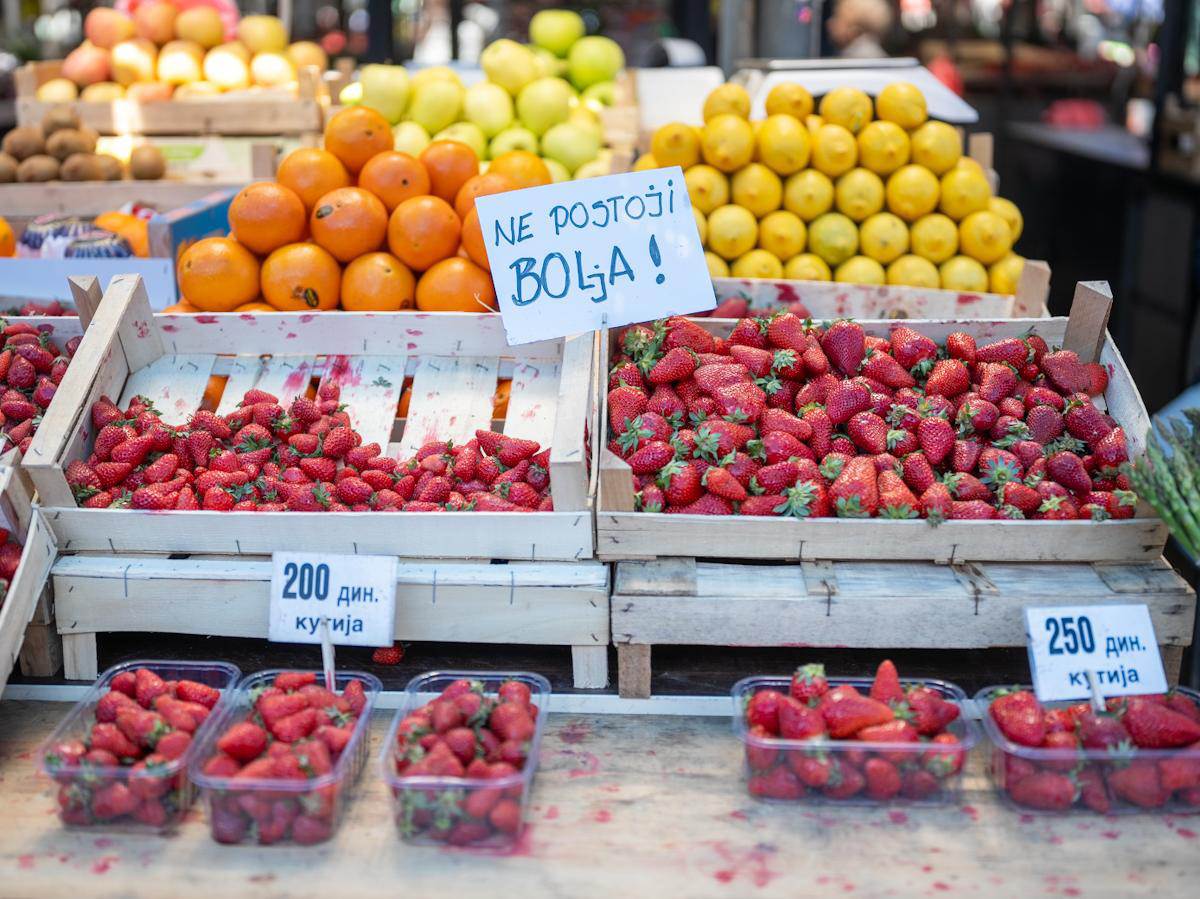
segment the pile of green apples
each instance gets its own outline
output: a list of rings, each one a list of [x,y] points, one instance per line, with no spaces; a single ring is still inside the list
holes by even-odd
[[[378,110],[394,127],[396,149],[416,156],[431,140],[454,139],[469,145],[483,162],[514,149],[540,154],[556,181],[609,174],[612,154],[604,148],[599,110],[614,103],[617,94],[615,79],[624,66],[624,55],[618,43],[604,36],[586,36],[584,20],[572,10],[542,10],[531,19],[528,46],[509,39],[496,40],[483,50],[479,62],[486,79],[467,87],[451,68],[439,66],[408,72],[403,66],[369,65],[362,67],[359,80],[346,88],[339,98],[344,105],[358,103]]]

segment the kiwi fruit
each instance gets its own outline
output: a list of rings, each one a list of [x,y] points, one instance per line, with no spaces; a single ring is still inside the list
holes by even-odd
[[[61,165],[60,176],[63,181],[97,181],[105,179],[105,170],[99,156],[88,153],[75,153],[67,158]]]
[[[83,137],[87,144],[88,148],[86,152],[94,153],[100,136],[96,130],[86,125],[81,125],[78,130],[79,134]]]
[[[95,146],[89,146],[86,137],[77,130],[73,129],[60,129],[49,135],[47,139],[45,148],[47,153],[62,161],[74,155],[91,153]]]
[[[51,156],[43,154],[36,154],[23,159],[17,169],[17,180],[21,182],[43,182],[55,180],[59,175],[59,161]]]
[[[41,129],[35,126],[21,126],[13,129],[5,135],[0,146],[3,152],[21,161],[44,152],[45,146]]]
[[[9,183],[17,180],[18,161],[13,157],[6,153],[0,153],[0,183]]]
[[[57,131],[66,129],[75,130],[80,129],[80,120],[73,110],[67,106],[58,106],[50,109],[42,119],[42,132],[47,139]]]
[[[124,176],[124,168],[120,160],[110,155],[104,154],[100,154],[95,156],[101,172],[101,176],[102,180],[111,181],[123,180]]]
[[[130,156],[129,167],[131,175],[134,179],[143,180],[158,180],[164,176],[166,169],[166,163],[161,151],[156,147],[148,144],[135,147]]]

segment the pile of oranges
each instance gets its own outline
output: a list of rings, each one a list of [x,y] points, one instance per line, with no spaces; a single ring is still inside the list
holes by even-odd
[[[326,125],[323,149],[301,147],[281,161],[275,181],[253,182],[238,193],[229,206],[230,237],[204,238],[186,249],[177,263],[181,300],[167,312],[315,311],[341,309],[351,311],[496,311],[495,297],[474,198],[552,182],[543,160],[528,151],[513,151],[495,158],[482,174],[475,154],[468,145],[452,140],[433,141],[417,157],[393,150],[392,129],[380,114],[366,107],[350,107],[334,115]]]

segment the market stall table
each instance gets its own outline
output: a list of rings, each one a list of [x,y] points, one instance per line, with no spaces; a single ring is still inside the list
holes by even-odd
[[[1019,814],[999,804],[989,791],[976,753],[969,776],[967,804],[943,809],[865,809],[763,804],[748,798],[739,773],[740,749],[724,717],[553,715],[548,726],[525,833],[514,851],[503,857],[492,852],[404,846],[396,836],[387,795],[374,763],[365,770],[343,826],[328,845],[306,848],[230,848],[212,843],[202,813],[194,808],[177,834],[167,838],[63,830],[53,814],[53,785],[35,773],[34,751],[69,707],[64,704],[12,701],[0,704],[0,896],[282,896],[375,895],[402,890],[409,895],[459,894],[466,890],[528,896],[652,896],[941,895],[951,892],[1017,895],[1185,895],[1200,878],[1200,819],[1155,816],[1046,818]],[[388,721],[381,712],[372,724],[376,751]]]

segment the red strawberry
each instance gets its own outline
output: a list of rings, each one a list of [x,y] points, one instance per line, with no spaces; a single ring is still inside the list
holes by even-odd
[[[966,392],[970,387],[970,378],[965,364],[960,360],[951,358],[938,361],[934,366],[925,385],[927,395],[940,395],[950,397]]]
[[[689,376],[694,372],[697,366],[696,353],[684,347],[676,347],[669,350],[651,369],[646,376],[648,381],[653,384],[662,384],[680,381]]]
[[[1054,386],[1064,393],[1071,394],[1086,391],[1091,384],[1091,377],[1075,352],[1068,350],[1060,350],[1043,356],[1039,364],[1042,371]]]
[[[150,708],[155,698],[171,690],[164,680],[154,672],[146,668],[138,668],[134,673],[134,697],[143,708]]]
[[[896,359],[884,352],[869,352],[859,373],[888,387],[894,389],[914,386],[917,382],[913,377]]]
[[[850,460],[844,467],[830,488],[830,496],[838,517],[870,517],[875,513],[878,503],[877,474],[872,457],[859,456]]]
[[[779,717],[779,711],[785,695],[775,690],[760,690],[754,694],[746,704],[746,722],[749,727],[761,727],[771,736],[778,735],[780,726]]]
[[[946,351],[948,356],[953,359],[958,359],[968,364],[975,363],[977,350],[975,338],[963,332],[953,332],[946,337]]]
[[[975,361],[982,363],[1002,363],[1020,369],[1029,359],[1032,353],[1029,347],[1023,340],[1016,338],[1007,338],[978,347],[975,352]]]
[[[790,695],[796,699],[810,704],[818,700],[825,695],[828,689],[824,666],[818,663],[801,666],[793,674],[789,690]]]
[[[955,439],[954,429],[948,421],[939,417],[928,417],[921,420],[917,428],[917,438],[924,455],[932,465],[938,465],[948,456],[954,447]]]
[[[1040,746],[1045,738],[1046,728],[1042,707],[1032,692],[1020,690],[1015,692],[1001,695],[992,702],[988,711],[1003,734],[1014,743],[1026,746]]]
[[[826,732],[824,717],[820,711],[791,696],[783,696],[779,699],[778,718],[778,736],[787,739],[810,739],[822,737]]]
[[[878,667],[869,693],[870,697],[884,703],[903,700],[904,693],[899,680],[897,669],[892,661],[885,659]]]
[[[850,418],[847,424],[847,433],[858,448],[864,452],[877,455],[888,451],[888,436],[889,430],[886,422],[873,412],[859,412]]]
[[[934,736],[942,732],[961,714],[957,705],[946,700],[934,690],[926,687],[913,687],[907,693],[904,700],[911,717],[911,722],[921,736]]]
[[[867,760],[862,769],[866,784],[866,794],[876,801],[886,801],[899,794],[901,787],[901,775],[896,766],[883,758],[875,757]]]
[[[899,326],[893,330],[890,336],[891,354],[902,367],[907,370],[912,368],[925,360],[937,358],[937,345],[929,338],[906,326]]]
[[[847,381],[839,383],[829,391],[825,403],[825,411],[830,421],[835,425],[848,421],[853,415],[871,408],[871,394],[867,387],[857,382]]]
[[[1017,804],[1041,810],[1065,810],[1074,804],[1076,797],[1076,786],[1067,775],[1049,771],[1039,771],[1009,785],[1009,794]]]
[[[740,502],[747,497],[746,490],[728,470],[712,465],[701,479],[703,486],[712,494],[732,502]]]
[[[750,778],[747,785],[749,791],[752,795],[766,798],[784,800],[792,800],[800,798],[804,793],[804,788],[796,777],[788,768],[781,766],[774,769],[765,775],[757,775]]]
[[[266,731],[251,722],[241,722],[232,726],[218,739],[216,746],[219,751],[241,762],[247,762],[257,758],[267,748],[268,736]]]
[[[863,360],[866,351],[865,344],[865,333],[859,324],[849,321],[836,321],[829,327],[821,338],[821,348],[832,363],[847,375],[855,374]],[[770,330],[768,336],[770,340]]]
[[[1131,697],[1121,721],[1132,738],[1135,745],[1142,748],[1172,748],[1191,744],[1200,741],[1200,723],[1185,715],[1150,700]]]
[[[802,319],[789,312],[774,316],[770,320],[766,329],[766,338],[772,346],[781,348],[790,349],[803,353],[807,345],[807,333]],[[731,341],[735,338],[731,334]]]
[[[1064,420],[1062,414],[1056,409],[1048,405],[1033,405],[1026,414],[1025,420],[1031,439],[1043,444],[1048,443],[1061,435],[1064,430]]]
[[[1135,760],[1122,767],[1115,765],[1108,770],[1106,779],[1114,797],[1143,808],[1150,808],[1162,806],[1170,796],[1170,791],[1163,788],[1158,768],[1152,760]]]
[[[862,791],[866,783],[863,774],[845,759],[839,759],[832,764],[829,779],[823,791],[824,795],[833,799],[847,799]]]
[[[1085,493],[1092,489],[1092,481],[1081,459],[1075,453],[1063,450],[1050,455],[1046,460],[1046,466],[1047,474],[1055,481],[1072,492]]]
[[[894,717],[892,709],[883,703],[869,697],[855,694],[834,702],[824,702],[821,708],[830,736],[835,739],[847,739],[864,728],[885,723]]]
[[[1091,396],[1095,396],[1102,395],[1107,389],[1109,378],[1107,369],[1100,363],[1095,362],[1089,363],[1084,366],[1089,379],[1089,384],[1085,391]]]

